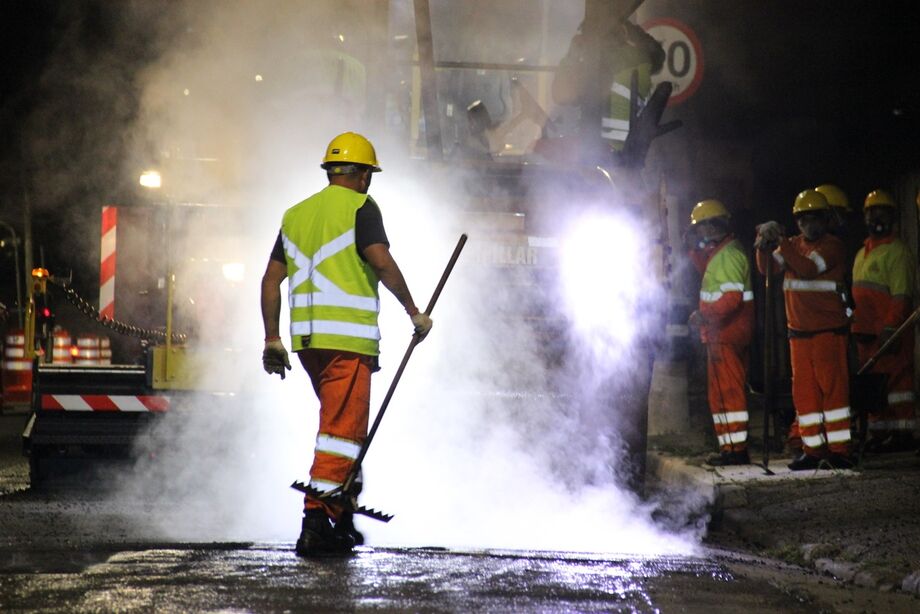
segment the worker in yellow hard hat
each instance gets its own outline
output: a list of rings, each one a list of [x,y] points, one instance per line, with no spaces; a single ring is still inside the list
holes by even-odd
[[[818,186],[814,189],[825,197],[829,206],[833,224],[833,229],[846,226],[846,218],[851,209],[849,205],[849,200],[845,192],[839,187],[833,184],[826,183]]]
[[[698,309],[690,315],[689,325],[699,327],[701,339],[707,349],[707,388],[709,404],[720,453],[707,459],[708,464],[720,466],[749,464],[748,441],[748,413],[745,385],[747,379],[748,351],[754,327],[754,306],[749,261],[740,243],[731,233],[729,212],[722,202],[709,198],[698,203],[691,212],[691,225],[699,240],[690,251],[690,258],[702,276]]]
[[[419,341],[431,330],[432,320],[417,308],[404,278],[390,251],[379,207],[367,193],[374,173],[381,171],[373,145],[360,134],[348,132],[335,137],[328,145],[321,167],[326,170],[329,186],[284,212],[278,237],[262,280],[261,302],[265,339],[262,364],[266,372],[283,376],[292,367],[279,330],[282,280],[289,278],[290,328],[292,348],[310,378],[320,402],[319,424],[309,485],[314,494],[305,496],[302,530],[294,550],[301,556],[314,556],[349,550],[364,538],[354,527],[351,511],[339,502],[357,497],[358,492],[342,492],[367,434],[371,375],[376,369],[380,341],[378,279],[396,297],[408,313]]]
[[[864,204],[864,218],[869,233],[853,264],[853,292],[855,307],[851,330],[856,341],[859,360],[862,365],[880,349],[912,311],[917,293],[915,261],[906,244],[898,236],[899,207],[892,195],[885,190],[874,190],[867,195]],[[897,452],[915,447],[913,433],[916,423],[916,402],[914,390],[914,333],[911,327],[889,347],[870,371],[885,375],[887,399],[887,405],[869,413],[869,438],[866,449],[870,452]]]
[[[794,200],[793,213],[800,234],[791,238],[782,237],[782,228],[775,222],[762,223],[757,230],[757,261],[759,270],[765,274],[768,260],[772,259],[784,276],[783,284],[790,349],[794,401],[804,452],[789,464],[792,471],[831,467],[848,468],[854,466],[850,457],[850,418],[847,353],[848,318],[842,293],[846,263],[844,245],[839,238],[830,233],[830,206],[825,196],[817,190],[804,190]]]

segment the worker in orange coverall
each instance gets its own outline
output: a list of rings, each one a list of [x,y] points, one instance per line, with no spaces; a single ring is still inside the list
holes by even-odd
[[[874,190],[865,198],[864,216],[869,235],[856,257],[853,268],[853,295],[856,305],[851,330],[856,342],[860,363],[864,365],[910,314],[914,306],[916,269],[912,255],[897,233],[898,206],[892,196],[884,190]],[[867,451],[882,453],[908,450],[915,447],[913,432],[915,424],[914,361],[914,334],[912,328],[900,336],[878,360],[871,372],[886,375],[887,407],[869,414],[869,432],[871,436],[867,443]]]
[[[326,170],[329,186],[285,211],[278,238],[262,280],[261,305],[265,335],[263,368],[284,378],[291,365],[279,332],[282,281],[288,278],[292,347],[309,376],[320,403],[319,425],[309,485],[317,495],[306,494],[301,533],[294,550],[302,557],[347,552],[364,540],[352,523],[352,513],[331,497],[357,498],[357,490],[342,492],[367,435],[371,373],[376,369],[380,335],[378,325],[379,302],[378,279],[394,295],[408,312],[418,338],[423,339],[433,325],[429,317],[417,309],[402,273],[391,255],[378,204],[367,194],[373,173],[381,171],[373,145],[363,136],[349,132],[337,136],[329,144],[321,167]]]
[[[847,195],[841,188],[833,184],[826,183],[813,188],[825,197],[830,207],[830,216],[831,224],[829,232],[840,238],[846,247],[847,263],[846,273],[851,271],[852,257],[862,244],[854,245],[855,235],[849,228],[849,219],[852,214]],[[801,436],[799,430],[798,420],[794,419],[790,426],[786,443],[787,449],[794,450],[796,455],[801,454],[802,448]],[[846,289],[851,288],[852,284],[851,276],[846,275]],[[851,300],[847,306],[853,309]],[[852,316],[852,309],[847,314]],[[851,291],[847,296],[852,297]]]
[[[849,378],[847,360],[848,317],[846,311],[844,282],[846,263],[845,248],[841,240],[828,232],[830,225],[830,207],[825,197],[816,190],[804,190],[795,199],[793,214],[801,234],[785,239],[781,226],[773,221],[758,225],[756,242],[758,269],[765,274],[767,258],[772,258],[784,277],[783,283],[790,349],[793,397],[803,444],[803,453],[788,465],[794,471],[822,468],[851,468],[850,440]]]
[[[699,242],[689,251],[691,260],[702,275],[699,308],[691,314],[689,323],[700,328],[701,339],[707,350],[707,383],[709,404],[721,453],[706,460],[709,465],[722,466],[750,464],[747,446],[749,418],[745,391],[748,363],[748,350],[752,335],[754,319],[753,295],[749,261],[740,244],[730,232],[730,214],[721,201],[709,199],[699,202],[691,212],[691,223]]]

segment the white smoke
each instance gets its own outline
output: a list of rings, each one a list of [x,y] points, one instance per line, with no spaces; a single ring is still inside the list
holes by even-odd
[[[362,108],[336,104],[312,59],[341,23],[340,13],[323,3],[227,2],[169,5],[186,24],[185,33],[145,74],[138,161],[152,151],[186,174],[170,189],[192,191],[198,200],[229,199],[236,208],[225,213],[241,232],[232,245],[232,258],[245,266],[246,276],[224,296],[224,316],[217,320],[204,311],[196,327],[209,331],[211,358],[203,366],[215,387],[235,389],[238,401],[223,407],[205,395],[165,419],[162,430],[169,444],[143,459],[123,492],[128,495],[161,491],[182,509],[160,528],[168,535],[216,539],[295,539],[299,526],[301,497],[287,486],[295,479],[307,480],[319,406],[298,361],[285,381],[262,373],[259,362],[262,333],[259,311],[259,282],[284,210],[325,185],[318,163],[326,143],[338,132],[358,129],[376,143],[383,170],[369,190],[380,205],[395,256],[407,278],[417,304],[424,308],[460,233],[469,230],[455,213],[464,206],[459,178],[444,177],[422,162],[409,160],[379,126],[362,123]],[[363,504],[397,515],[388,525],[358,520],[371,544],[675,553],[692,550],[692,540],[658,530],[651,520],[652,509],[624,486],[624,442],[615,429],[625,427],[612,403],[618,378],[631,378],[634,337],[626,315],[610,311],[610,300],[636,312],[634,296],[644,290],[638,225],[620,220],[611,232],[579,240],[583,247],[615,248],[586,273],[602,279],[614,275],[614,295],[560,309],[550,317],[569,317],[580,336],[555,341],[578,345],[591,338],[594,350],[565,366],[546,359],[546,340],[508,309],[522,306],[519,291],[558,304],[554,297],[576,297],[580,287],[509,288],[508,276],[480,264],[471,254],[472,245],[489,241],[489,233],[476,229],[434,312],[435,330],[416,349],[366,460]],[[397,302],[382,289],[382,371],[373,378],[372,419],[410,339],[411,325]],[[205,251],[209,246],[204,229],[189,238]],[[597,315],[627,318],[613,326]]]

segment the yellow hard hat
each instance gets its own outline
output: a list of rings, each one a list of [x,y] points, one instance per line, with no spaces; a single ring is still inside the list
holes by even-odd
[[[816,191],[824,195],[829,205],[833,207],[841,208],[847,211],[850,210],[848,198],[843,190],[837,186],[832,184],[823,184],[815,188]]]
[[[717,200],[711,199],[707,199],[696,204],[692,210],[690,216],[692,225],[694,225],[713,218],[721,217],[730,218],[730,214],[724,204]]]
[[[877,189],[869,193],[866,198],[864,204],[864,209],[877,206],[897,207],[897,204],[891,194],[885,190]]]
[[[815,190],[803,190],[796,198],[793,208],[793,215],[814,211],[826,210],[829,209],[829,204],[827,199],[822,193]]]
[[[332,166],[352,164],[358,164],[371,167],[374,173],[383,170],[379,167],[374,147],[364,136],[353,132],[346,132],[335,137],[328,145],[321,167],[327,169]]]

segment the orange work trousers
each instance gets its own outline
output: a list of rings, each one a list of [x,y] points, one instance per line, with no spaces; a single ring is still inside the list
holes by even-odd
[[[804,450],[808,455],[822,456],[828,448],[833,453],[848,454],[851,437],[850,429],[849,380],[847,360],[846,335],[827,332],[808,337],[794,337],[790,339],[790,356],[792,371],[792,393]]]
[[[914,387],[914,335],[908,332],[894,344],[894,349],[881,356],[871,370],[872,373],[878,373],[886,375],[887,408],[880,411],[869,413],[869,430],[879,432],[899,432],[912,433],[915,427],[915,413],[916,405]],[[857,348],[860,364],[864,364],[877,350],[880,345],[876,339],[870,342],[857,342]]]
[[[365,355],[337,350],[307,349],[297,352],[301,363],[308,374],[320,403],[319,425],[310,477],[310,486],[321,492],[328,492],[342,486],[367,436],[370,395],[370,386],[373,358]],[[310,496],[305,496],[305,510],[322,508],[334,520],[338,520],[342,510],[339,506],[329,505]]]
[[[707,354],[708,398],[716,434],[721,451],[744,451],[747,446],[749,416],[745,391],[745,384],[748,365],[748,352],[746,347],[727,344],[707,343]]]

